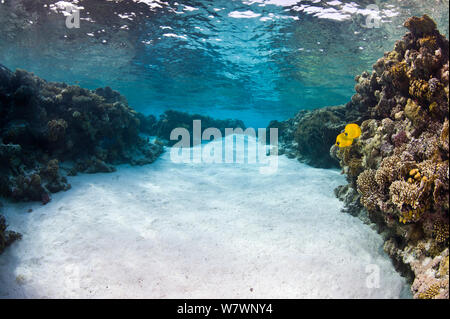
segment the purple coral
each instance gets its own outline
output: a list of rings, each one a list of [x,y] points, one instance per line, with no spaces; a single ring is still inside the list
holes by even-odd
[[[403,130],[392,136],[392,140],[395,147],[396,148],[400,147],[402,145],[408,141],[408,138],[406,132]]]

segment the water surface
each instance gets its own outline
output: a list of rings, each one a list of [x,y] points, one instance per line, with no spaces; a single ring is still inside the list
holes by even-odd
[[[265,126],[270,119],[287,119],[299,110],[346,103],[353,93],[354,76],[367,69],[404,34],[405,30],[401,25],[407,17],[426,13],[435,18],[442,32],[448,35],[448,1],[430,0],[348,1],[246,0],[182,1],[136,0],[132,1],[80,0],[67,1],[31,0],[10,1],[6,0],[0,2],[0,62],[11,68],[23,68],[51,81],[62,81],[90,88],[108,85],[124,94],[134,108],[145,113],[158,114],[169,108],[206,114],[222,118],[238,117],[255,126]],[[80,9],[80,29],[66,29],[64,10],[70,2]]]

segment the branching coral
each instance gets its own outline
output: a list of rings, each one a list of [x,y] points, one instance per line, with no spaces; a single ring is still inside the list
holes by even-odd
[[[409,78],[407,74],[407,66],[405,61],[404,61],[394,64],[390,69],[390,73],[392,77],[392,82],[393,86],[399,90],[403,91],[408,90],[409,80]]]
[[[420,101],[426,101],[429,99],[431,92],[429,92],[429,86],[427,81],[423,80],[413,80],[409,88],[409,93],[412,97],[417,99]]]
[[[403,222],[418,221],[424,212],[427,207],[423,202],[426,197],[426,192],[427,188],[425,184],[421,182],[421,185],[414,184],[409,182],[401,181],[394,181],[389,188],[389,192],[392,203],[396,205],[401,215],[400,221]]]
[[[369,169],[362,172],[358,177],[356,182],[358,191],[361,195],[361,203],[369,209],[374,210],[383,202],[381,196],[378,185],[375,179],[375,170]]]
[[[435,297],[439,294],[440,287],[441,286],[437,283],[429,287],[426,291],[419,293],[418,298],[419,299],[432,299]]]
[[[401,169],[402,162],[400,157],[396,155],[384,158],[381,163],[379,169],[376,170],[375,175],[375,180],[378,186],[383,190],[391,184],[395,180],[399,178],[402,174]]]
[[[448,223],[446,224],[440,221],[434,224],[434,234],[435,238],[438,243],[443,243],[448,240],[449,236],[449,225]]]

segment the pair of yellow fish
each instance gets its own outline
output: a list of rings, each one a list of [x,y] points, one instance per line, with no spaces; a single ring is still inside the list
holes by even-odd
[[[353,144],[353,139],[358,138],[361,134],[361,128],[356,124],[352,123],[346,125],[344,132],[339,134],[336,139],[336,145],[341,148],[344,148],[349,146]]]

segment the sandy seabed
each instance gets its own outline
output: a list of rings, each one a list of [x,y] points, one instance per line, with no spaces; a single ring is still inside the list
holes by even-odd
[[[35,203],[5,204],[4,211],[11,229],[21,232],[24,237],[0,256],[0,298],[315,298],[394,298],[409,297],[406,282],[396,271],[382,248],[383,240],[376,232],[356,218],[340,212],[343,204],[334,197],[333,188],[346,182],[339,171],[312,168],[284,156],[279,157],[277,173],[270,175],[261,174],[256,164],[177,164],[170,161],[170,151],[166,151],[154,164],[141,167],[119,166],[117,172],[108,174],[82,175],[71,178],[73,188],[69,191],[55,194],[52,201],[45,206]]]

